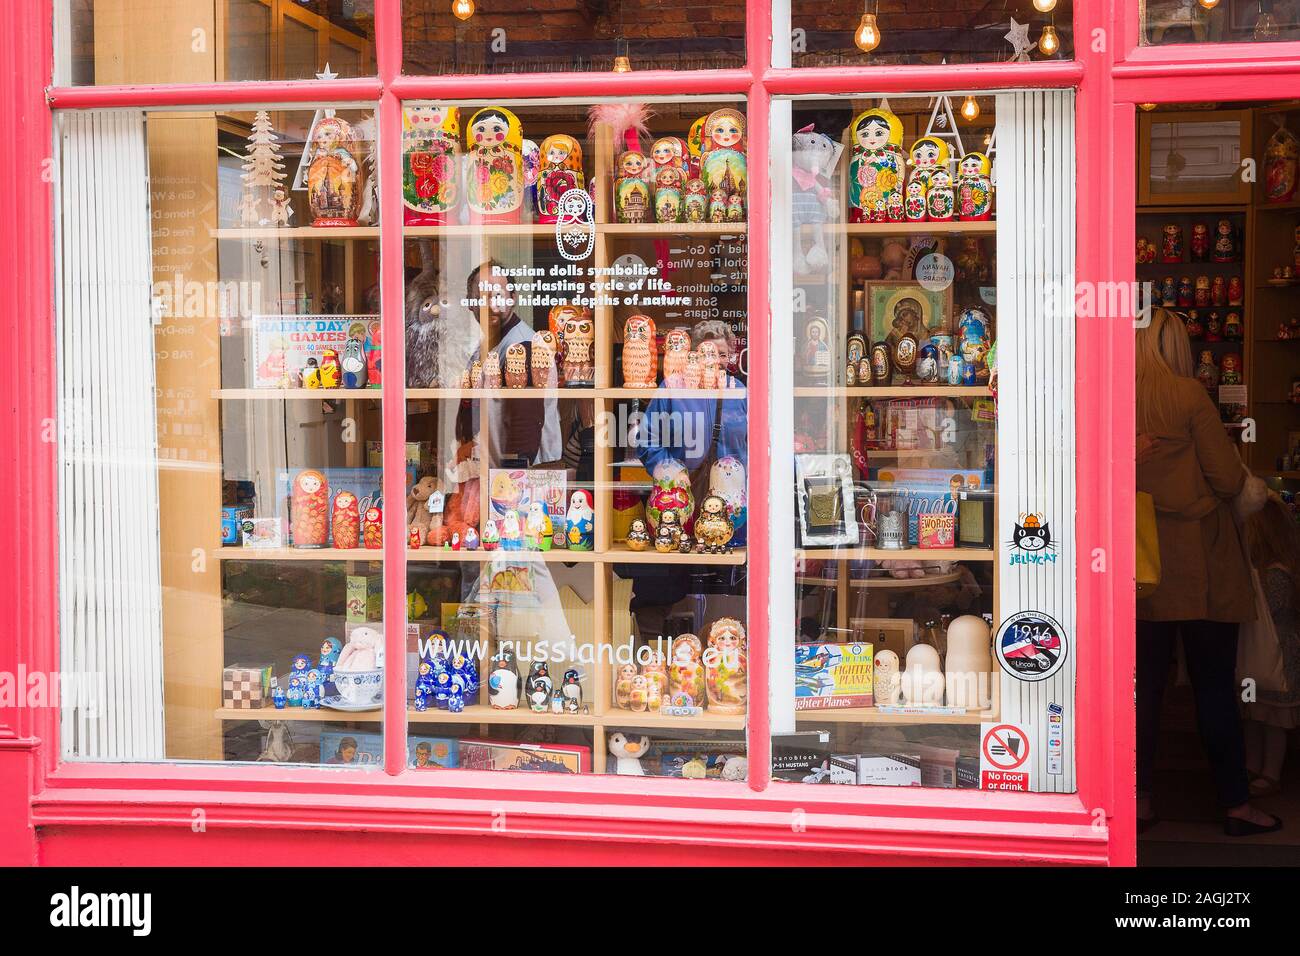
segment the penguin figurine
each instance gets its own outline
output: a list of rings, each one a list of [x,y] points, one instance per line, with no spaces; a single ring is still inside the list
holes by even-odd
[[[498,655],[493,656],[494,668],[488,679],[489,703],[492,708],[506,710],[517,709],[519,701],[519,675],[516,667],[514,651],[509,648],[502,648]]]
[[[564,711],[570,714],[579,714],[582,706],[582,691],[580,677],[578,670],[572,668],[565,671],[561,687]]]
[[[350,338],[345,345],[343,357],[341,361],[343,387],[349,389],[358,389],[365,388],[367,383],[367,358],[364,342],[356,338]]]
[[[650,739],[643,735],[634,735],[620,731],[610,735],[607,742],[609,753],[616,759],[614,774],[643,776],[647,775],[640,761],[649,749]]]
[[[628,550],[636,552],[642,552],[650,545],[651,539],[644,520],[640,518],[634,518],[631,523],[626,538]]]
[[[526,685],[528,701],[531,710],[535,712],[545,712],[548,708],[552,693],[553,683],[549,675],[549,671],[545,661],[535,661],[531,666]]]
[[[554,688],[550,703],[550,711],[555,714],[560,714],[564,712],[564,701],[562,685],[557,684]]]

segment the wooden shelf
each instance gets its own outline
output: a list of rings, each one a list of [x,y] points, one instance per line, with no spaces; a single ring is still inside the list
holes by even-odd
[[[693,716],[674,716],[661,713],[639,712],[616,708],[612,708],[598,719],[605,727],[623,727],[641,729],[722,730],[745,730],[747,714],[733,715],[713,714],[706,708],[703,713]]]
[[[404,395],[408,400],[515,399],[640,399],[644,400],[665,399],[718,399],[744,400],[747,396],[747,388],[711,389],[660,388],[644,389],[617,387],[593,388],[528,388],[463,389],[459,388],[407,388]]]
[[[381,389],[308,389],[304,388],[292,389],[224,388],[213,390],[212,397],[221,400],[272,401],[305,400],[336,400],[340,399],[371,400],[381,400]]]
[[[404,226],[403,234],[405,238],[482,237],[542,237],[555,238],[557,224],[525,223],[514,224],[490,223],[486,224],[457,224],[422,226]],[[613,223],[595,223],[596,234],[609,236],[674,235],[744,235],[747,231],[747,223],[651,223],[635,224]]]
[[[996,562],[996,551],[991,549],[962,548],[942,549],[928,549],[910,548],[898,550],[860,547],[797,549],[793,552],[795,558],[802,558],[806,560],[942,560],[988,562]]]
[[[744,565],[747,561],[745,549],[739,549],[728,554],[706,554],[698,553],[684,554],[677,552],[662,554],[649,547],[645,551],[635,552],[627,549],[625,545],[616,543],[610,550],[602,553],[601,560],[610,563],[640,563],[654,565]]]
[[[870,708],[825,709],[795,711],[796,723],[898,724],[903,725],[927,724],[934,725],[977,725],[992,718],[986,713],[977,711],[964,714],[900,714],[882,713],[873,707]]]
[[[727,223],[651,223],[637,224],[615,223],[597,223],[597,233],[612,236],[666,235],[716,235],[747,234],[748,222],[729,222]]]
[[[291,548],[263,548],[232,546],[210,550],[210,555],[218,560],[263,561],[382,561],[384,551],[380,549]]]
[[[945,585],[961,579],[961,572],[951,572],[946,574],[928,576],[921,578],[894,578],[886,576],[878,576],[867,578],[848,578],[847,583],[850,588],[868,589],[918,588]],[[838,585],[839,580],[834,578],[799,576],[795,582],[800,585],[833,588]]]
[[[876,398],[925,398],[929,397],[968,398],[991,397],[993,392],[986,386],[950,386],[918,385],[914,386],[802,386],[794,387],[794,396],[799,397],[828,398],[853,397]]]
[[[218,708],[214,714],[216,719],[225,721],[258,720],[269,720],[335,722],[367,722],[378,723],[382,721],[383,713],[382,706],[377,706],[374,710],[362,712],[346,712],[334,710],[326,707],[307,709],[299,707],[286,707],[280,710],[269,706],[257,709]]]
[[[944,234],[979,235],[996,235],[997,221],[914,222],[890,223],[851,223],[835,224],[829,227],[832,231],[843,232],[849,235],[876,235],[881,236],[904,235],[940,235]]]
[[[407,708],[408,723],[469,723],[527,725],[566,725],[578,727],[595,727],[601,720],[593,714],[574,714],[546,712],[534,712],[526,707],[507,710],[496,709],[487,705],[478,704],[467,706],[459,713],[433,708],[423,711]]]
[[[297,227],[280,227],[218,228],[210,231],[211,237],[219,239],[242,239],[246,240],[277,239],[321,240],[326,239],[378,239],[380,234],[379,226],[329,227],[295,226]]]
[[[553,549],[549,551],[457,550],[429,547],[406,550],[406,561],[411,562],[445,562],[534,561],[550,563],[631,563],[689,565],[742,565],[746,563],[746,552],[742,548],[729,554],[683,554],[676,552],[661,554],[651,548],[641,552],[633,552],[620,544],[605,552]],[[235,546],[213,549],[211,553],[217,560],[268,561],[383,561],[383,549],[285,548],[248,548]]]

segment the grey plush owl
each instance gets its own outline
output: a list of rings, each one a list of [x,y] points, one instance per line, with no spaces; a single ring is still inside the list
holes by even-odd
[[[449,301],[438,275],[431,263],[426,263],[424,269],[407,283],[405,314],[406,386],[414,388],[433,388],[442,386],[440,367],[440,339],[444,334],[449,320],[448,309]]]

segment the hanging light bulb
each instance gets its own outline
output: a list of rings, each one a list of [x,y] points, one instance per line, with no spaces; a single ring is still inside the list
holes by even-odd
[[[960,111],[961,116],[968,122],[973,122],[980,116],[980,107],[974,96],[968,94],[961,104]]]
[[[1142,111],[1148,112],[1155,111],[1157,104],[1148,102],[1149,103],[1139,103],[1138,106]]]
[[[1198,0],[1201,7],[1207,10],[1212,10],[1218,6],[1219,0]]]
[[[1060,49],[1060,39],[1054,27],[1049,24],[1044,27],[1039,42],[1038,47],[1041,53],[1047,56],[1053,55]]]
[[[1279,38],[1280,32],[1278,23],[1271,11],[1264,11],[1261,0],[1258,6],[1258,16],[1254,28],[1253,40],[1258,41],[1275,40]]]
[[[865,53],[870,53],[878,47],[881,41],[881,36],[875,14],[868,13],[864,4],[864,11],[854,36],[855,45]]]
[[[1041,13],[1047,13],[1053,10],[1057,4],[1057,0],[1033,0],[1033,5],[1036,10]]]
[[[454,16],[458,19],[464,21],[469,19],[474,15],[476,8],[474,0],[453,0],[451,9]]]

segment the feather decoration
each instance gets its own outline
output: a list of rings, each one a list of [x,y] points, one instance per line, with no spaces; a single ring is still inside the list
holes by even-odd
[[[625,150],[644,151],[639,140],[642,135],[649,137],[648,121],[654,114],[645,103],[604,103],[591,106],[588,111],[589,131],[593,143],[596,138],[596,126],[605,125],[611,127],[616,154]]]

